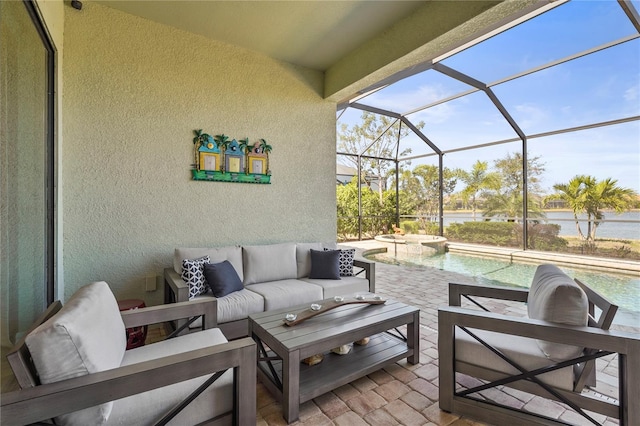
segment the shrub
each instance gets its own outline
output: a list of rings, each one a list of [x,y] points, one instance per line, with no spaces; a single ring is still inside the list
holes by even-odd
[[[406,233],[417,234],[418,234],[419,230],[419,226],[418,222],[414,221],[402,221],[400,224],[400,228],[402,228]]]
[[[517,247],[521,245],[523,228],[521,224],[510,222],[465,222],[463,223],[453,223],[446,230],[445,235],[449,240],[489,245]],[[566,249],[568,245],[568,241],[558,236],[560,230],[560,226],[555,224],[548,224],[530,223],[528,226],[528,238],[527,247],[531,249],[549,251],[561,251]]]
[[[481,244],[497,245],[498,246],[517,245],[517,240],[515,242],[514,223],[506,222],[466,222],[462,223],[456,223],[450,224],[446,230],[445,235],[449,240]]]

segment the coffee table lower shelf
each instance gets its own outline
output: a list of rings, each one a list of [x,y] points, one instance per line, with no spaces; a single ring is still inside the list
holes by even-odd
[[[324,354],[324,359],[321,363],[311,366],[301,363],[300,368],[299,403],[305,402],[380,369],[382,367],[413,355],[413,348],[409,348],[404,340],[387,333],[380,333],[370,337],[369,344],[362,346],[353,344],[353,349],[347,355],[338,355],[330,352]],[[282,383],[282,361],[278,359],[279,360],[270,360],[278,378],[274,379],[266,361],[258,362],[258,377],[281,402],[283,393],[282,388],[277,384]],[[269,350],[268,355],[273,358],[278,356]]]

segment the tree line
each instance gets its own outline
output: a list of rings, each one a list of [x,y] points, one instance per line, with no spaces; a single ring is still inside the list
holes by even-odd
[[[437,220],[439,209],[439,167],[432,165],[419,165],[409,170],[410,162],[403,162],[399,168],[396,181],[395,162],[382,159],[396,157],[399,141],[410,133],[398,120],[365,112],[361,124],[350,127],[343,123],[338,130],[338,151],[353,153],[367,153],[362,162],[361,168],[365,185],[362,189],[362,213],[366,218],[362,224],[364,236],[371,237],[388,231],[395,222],[396,212],[396,184],[398,188],[398,209],[400,216],[415,216],[421,229],[434,234],[433,218]],[[443,202],[448,210],[466,209],[471,211],[472,220],[513,222],[520,223],[523,217],[524,178],[522,153],[514,152],[493,161],[493,168],[485,161],[476,161],[470,170],[443,168]],[[544,209],[551,201],[561,201],[573,211],[577,235],[585,246],[594,246],[596,237],[596,230],[605,218],[605,211],[612,210],[617,213],[640,207],[637,193],[633,189],[621,187],[614,178],[599,179],[588,175],[575,176],[569,182],[553,184],[554,193],[548,195],[543,192],[540,183],[546,166],[540,157],[527,156],[527,217],[542,220],[546,217]],[[357,177],[350,184],[337,187],[338,225],[339,237],[344,239],[359,233]],[[586,228],[582,229],[578,215],[586,215]],[[357,167],[357,157],[345,157],[346,161]],[[407,156],[412,151],[406,148],[399,157]],[[421,122],[416,127],[421,128],[425,125]]]

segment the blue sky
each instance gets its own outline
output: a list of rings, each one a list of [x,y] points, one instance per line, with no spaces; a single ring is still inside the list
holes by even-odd
[[[636,39],[521,78],[494,86],[493,90],[523,131],[529,135],[640,115],[640,39]],[[616,0],[574,0],[442,61],[446,65],[485,83],[492,83],[521,72],[637,33]],[[542,187],[550,191],[553,184],[566,182],[577,174],[590,174],[599,179],[616,178],[620,185],[640,192],[640,121],[539,138],[528,139],[529,155],[540,156],[546,168]],[[407,116],[414,123],[425,121],[424,133],[444,151],[461,147],[514,138],[518,136],[483,92],[475,93]],[[447,77],[432,69],[388,87],[364,98],[359,102],[402,113],[472,88]],[[478,159],[490,162],[520,149],[521,143],[517,142],[481,149],[445,154],[445,167],[468,169]],[[402,148],[411,146],[414,156],[431,151],[413,134],[402,141]],[[358,121],[361,111],[347,110],[339,121],[353,124]],[[422,163],[437,164],[437,156],[412,161],[411,167]],[[639,1],[633,1],[634,6],[639,9]]]

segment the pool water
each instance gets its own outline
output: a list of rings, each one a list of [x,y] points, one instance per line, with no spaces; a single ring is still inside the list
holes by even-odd
[[[408,252],[404,253],[399,250],[397,254],[391,252],[365,256],[369,259],[385,263],[428,266],[442,270],[459,273],[473,277],[480,284],[516,287],[528,287],[533,278],[537,265],[520,263],[494,258],[471,256],[448,252],[443,254],[433,255]],[[559,266],[566,274],[585,283],[619,306],[619,311],[614,321],[616,323],[640,327],[640,276],[635,276],[609,273]]]

